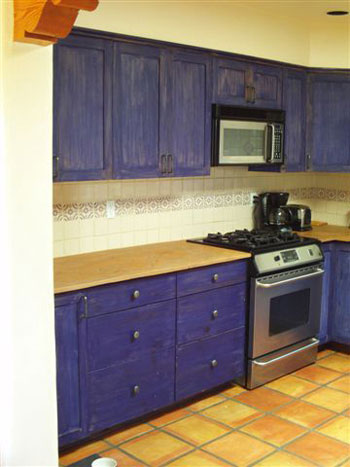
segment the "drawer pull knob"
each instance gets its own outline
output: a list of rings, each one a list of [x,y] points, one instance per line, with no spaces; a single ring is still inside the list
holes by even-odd
[[[211,361],[211,367],[213,368],[217,367],[218,364],[217,359],[216,361],[215,359]]]
[[[219,314],[218,310],[214,310],[212,313],[213,320],[214,319],[216,319],[217,318]]]
[[[140,336],[140,332],[136,330],[136,331],[133,332],[133,339],[135,340],[139,338]]]
[[[133,394],[135,395],[139,394],[140,390],[140,386],[136,385],[133,387]]]
[[[219,276],[216,272],[213,276],[213,281],[216,282],[218,281],[219,277]]]
[[[140,297],[140,292],[139,290],[135,290],[132,295],[133,298],[136,299]]]

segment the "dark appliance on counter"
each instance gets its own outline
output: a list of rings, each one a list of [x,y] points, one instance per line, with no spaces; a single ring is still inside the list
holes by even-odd
[[[323,268],[323,254],[318,241],[310,238],[302,238],[290,231],[267,229],[263,230],[238,230],[224,234],[216,233],[200,239],[188,240],[195,243],[250,252],[252,256],[250,263],[250,292],[249,323],[246,373],[243,384],[250,389],[315,362],[319,340],[315,337],[319,331],[321,304]]]
[[[241,107],[214,104],[212,108],[212,166],[231,165],[276,164],[283,164],[284,158],[284,130],[285,112],[281,110]]]
[[[309,206],[298,204],[290,204],[285,207],[287,212],[287,223],[293,230],[298,231],[305,231],[312,230],[311,221],[311,210]]]
[[[290,194],[286,192],[266,192],[254,197],[254,210],[253,214],[254,220],[254,225],[256,229],[270,228],[279,230],[288,226],[289,224],[289,211],[285,208]]]

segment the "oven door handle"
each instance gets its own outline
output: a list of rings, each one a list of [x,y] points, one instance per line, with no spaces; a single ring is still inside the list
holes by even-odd
[[[258,280],[256,282],[257,287],[268,289],[273,288],[277,286],[288,284],[290,284],[298,281],[299,280],[307,278],[307,279],[320,276],[324,274],[324,270],[322,269],[317,269],[317,271],[309,274],[307,274],[289,279],[284,280],[275,282],[276,283],[268,284],[263,283]]]
[[[320,341],[316,338],[312,338],[312,342],[311,343],[299,348],[285,354],[279,356],[266,362],[260,362],[256,360],[254,361],[254,365],[263,366],[269,365],[279,360],[300,352],[304,350],[318,345]]]

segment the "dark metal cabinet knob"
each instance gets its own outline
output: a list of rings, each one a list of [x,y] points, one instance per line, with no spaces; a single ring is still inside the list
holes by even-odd
[[[212,313],[212,318],[215,319],[217,318],[219,314],[218,310],[213,310]]]
[[[140,297],[140,292],[139,290],[135,290],[132,295],[133,298],[136,299]]]
[[[140,337],[140,332],[136,330],[137,331],[134,331],[133,335],[133,339],[136,340]]]
[[[218,363],[216,359],[215,359],[211,361],[211,367],[214,368],[218,366]]]
[[[139,394],[140,390],[140,386],[136,385],[133,387],[133,394],[135,395]]]
[[[213,276],[213,281],[216,282],[218,281],[219,277],[219,276],[216,272]]]

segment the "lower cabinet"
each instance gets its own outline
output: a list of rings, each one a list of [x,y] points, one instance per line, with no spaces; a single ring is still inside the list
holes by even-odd
[[[320,341],[320,344],[324,344],[329,341],[329,328],[328,324],[329,314],[329,309],[331,305],[331,288],[332,280],[331,282],[333,257],[332,255],[333,249],[333,244],[323,244],[324,264],[323,289],[322,297],[321,310],[320,329],[318,337]]]
[[[61,446],[86,438],[97,432],[172,405],[176,402],[240,377],[244,370],[245,326],[247,281],[246,276],[246,265],[241,262],[235,262],[175,274],[91,288],[78,293],[63,294],[56,297],[57,390],[58,395],[59,436]],[[193,293],[196,273],[197,283],[201,283],[200,291]],[[208,281],[200,281],[205,276]]]
[[[333,290],[331,298],[331,305],[329,315],[329,324],[330,340],[337,343],[350,345],[350,243],[336,243],[333,259],[334,261],[332,278]]]

